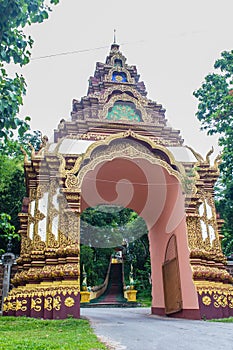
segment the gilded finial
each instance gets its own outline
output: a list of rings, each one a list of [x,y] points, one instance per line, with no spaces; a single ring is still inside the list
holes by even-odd
[[[186,145],[186,149],[187,147],[193,154],[199,163],[203,163],[204,161],[203,157],[189,146]]]
[[[214,168],[217,169],[219,168],[219,166],[222,162],[222,155],[220,152],[215,159],[214,162]]]
[[[207,154],[206,157],[206,163],[209,164],[210,164],[210,156],[214,151],[213,145],[211,149]]]
[[[28,143],[28,144],[31,150],[31,159],[35,157],[35,149],[33,145],[29,142]]]
[[[21,145],[20,148],[21,151],[24,155],[24,164],[28,164],[29,163],[30,164],[27,152],[25,150]]]
[[[37,155],[40,155],[44,153],[44,151],[49,144],[48,143],[48,138],[45,134],[41,139],[42,142],[41,142],[39,150],[37,153]]]

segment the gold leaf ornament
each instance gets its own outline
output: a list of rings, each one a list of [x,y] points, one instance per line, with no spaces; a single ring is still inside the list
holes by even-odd
[[[65,304],[65,306],[70,307],[72,307],[75,303],[74,299],[71,297],[67,297],[64,302]]]
[[[209,306],[211,303],[211,298],[208,296],[204,296],[202,299],[203,304],[207,306]]]

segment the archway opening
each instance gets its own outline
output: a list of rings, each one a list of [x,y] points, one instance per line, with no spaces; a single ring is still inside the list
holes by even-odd
[[[128,156],[118,157],[116,151],[110,158],[106,151],[105,155],[101,154],[99,160],[96,152],[92,165],[91,161],[82,179],[81,194],[81,212],[90,207],[94,207],[97,205],[115,205],[132,209],[145,220],[149,233],[149,238],[152,284],[152,312],[156,314],[165,315],[167,307],[164,292],[165,289],[163,275],[163,266],[165,262],[165,257],[168,241],[173,234],[177,241],[177,263],[178,273],[180,280],[176,287],[180,289],[180,293],[172,293],[169,298],[173,299],[175,294],[180,295],[179,303],[180,307],[179,311],[186,309],[198,309],[198,304],[197,297],[192,278],[192,273],[189,260],[189,253],[186,230],[185,209],[184,203],[185,199],[180,180],[173,169],[167,163],[158,161],[152,162],[135,154]],[[177,312],[177,308],[169,311],[169,315]]]
[[[118,263],[122,264],[123,275],[118,277],[123,279],[123,287],[122,294],[126,291],[131,288],[130,284],[131,278],[133,278],[134,288],[137,292],[137,301],[147,305],[151,305],[151,272],[148,230],[145,221],[135,212],[131,209],[113,205],[101,205],[85,209],[81,216],[80,229],[81,256],[80,258],[82,275],[80,275],[83,282],[85,274],[87,286],[89,291],[96,289],[104,284],[111,263]],[[98,302],[98,300],[92,300],[92,302]]]

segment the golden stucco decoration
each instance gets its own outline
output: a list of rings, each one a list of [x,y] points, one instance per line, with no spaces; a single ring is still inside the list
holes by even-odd
[[[211,298],[208,296],[204,296],[203,298],[202,296],[202,301],[204,305],[209,306],[211,303]]]
[[[73,298],[71,297],[67,297],[64,302],[65,306],[70,307],[74,306],[75,302]]]

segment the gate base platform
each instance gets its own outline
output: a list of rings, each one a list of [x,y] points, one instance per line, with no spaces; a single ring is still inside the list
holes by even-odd
[[[78,282],[74,281],[61,281],[57,282],[49,282],[51,283],[42,282],[39,284],[28,284],[25,286],[14,288],[4,300],[3,313],[4,316],[25,316],[37,318],[52,319],[64,319],[68,317],[80,318],[80,291]]]
[[[206,281],[194,281],[197,291],[199,305],[199,309],[183,309],[178,312],[171,313],[167,314],[165,308],[161,307],[152,307],[151,310],[152,314],[160,316],[166,316],[175,318],[196,319],[200,319],[207,320],[205,319],[224,318],[233,317],[233,285],[220,282]]]

